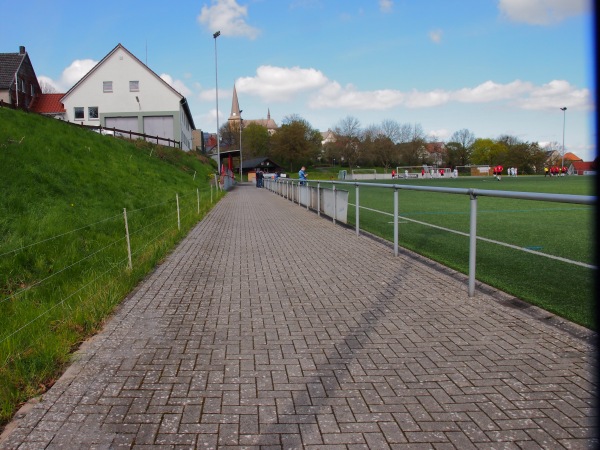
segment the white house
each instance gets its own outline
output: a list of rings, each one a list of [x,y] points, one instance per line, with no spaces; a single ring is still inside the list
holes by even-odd
[[[97,125],[156,136],[181,142],[181,149],[188,150],[193,149],[192,132],[195,128],[190,110],[186,99],[119,43],[114,49],[97,64],[63,96],[61,100],[65,108],[65,120],[86,125]]]

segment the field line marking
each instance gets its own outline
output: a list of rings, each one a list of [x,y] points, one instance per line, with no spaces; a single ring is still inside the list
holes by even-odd
[[[514,249],[563,262],[591,269],[597,269],[597,267],[593,265],[556,256],[522,247],[483,237],[477,235],[477,239],[483,241]],[[451,229],[431,224],[402,216],[399,215],[397,218],[431,227],[467,237],[470,237],[469,233],[466,233]],[[366,207],[360,207],[363,209],[394,217],[393,213],[389,213]],[[354,203],[352,206],[356,206]]]

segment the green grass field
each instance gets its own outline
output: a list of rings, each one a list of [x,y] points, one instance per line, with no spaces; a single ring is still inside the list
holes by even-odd
[[[477,240],[477,279],[528,302],[589,328],[597,329],[594,319],[595,298],[594,289],[596,270],[531,254],[496,244]],[[596,248],[594,231],[595,209],[591,206],[537,201],[494,198],[478,196],[478,236],[574,261],[594,265]],[[469,233],[470,201],[467,195],[409,191],[399,189],[399,245],[437,261],[463,273],[468,274],[469,238],[424,225],[415,221]],[[595,178],[579,176],[554,178],[539,176],[521,176],[516,178],[505,177],[499,182],[492,178],[466,177],[457,179],[409,180],[395,182],[401,184],[530,192],[539,192],[584,195],[595,195]],[[393,242],[393,189],[360,186],[360,224],[362,229]],[[340,188],[349,190],[349,203],[355,204],[355,187],[347,185]],[[351,205],[348,211],[348,224],[355,225],[355,207]],[[373,212],[362,207],[378,210],[388,214]]]

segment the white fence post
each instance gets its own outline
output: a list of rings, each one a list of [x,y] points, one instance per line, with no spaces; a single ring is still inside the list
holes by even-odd
[[[197,208],[198,216],[200,213],[200,199],[199,188],[197,188]]]
[[[177,215],[178,230],[180,230],[180,212],[179,203],[178,194],[176,194],[177,213]]]
[[[126,209],[125,207],[123,211],[124,217],[126,235],[126,239],[128,255],[128,269],[132,271],[132,259],[131,252],[130,237],[128,227],[128,221],[127,216]]]

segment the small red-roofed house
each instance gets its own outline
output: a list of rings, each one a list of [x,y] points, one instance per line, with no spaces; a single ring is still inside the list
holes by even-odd
[[[578,161],[573,161],[570,165],[568,169],[568,175],[595,175],[597,171],[597,160],[590,162],[585,162],[580,160]]]
[[[31,111],[54,118],[64,120],[66,111],[61,100],[65,93],[48,93],[46,94],[41,94],[36,100],[32,106]]]

